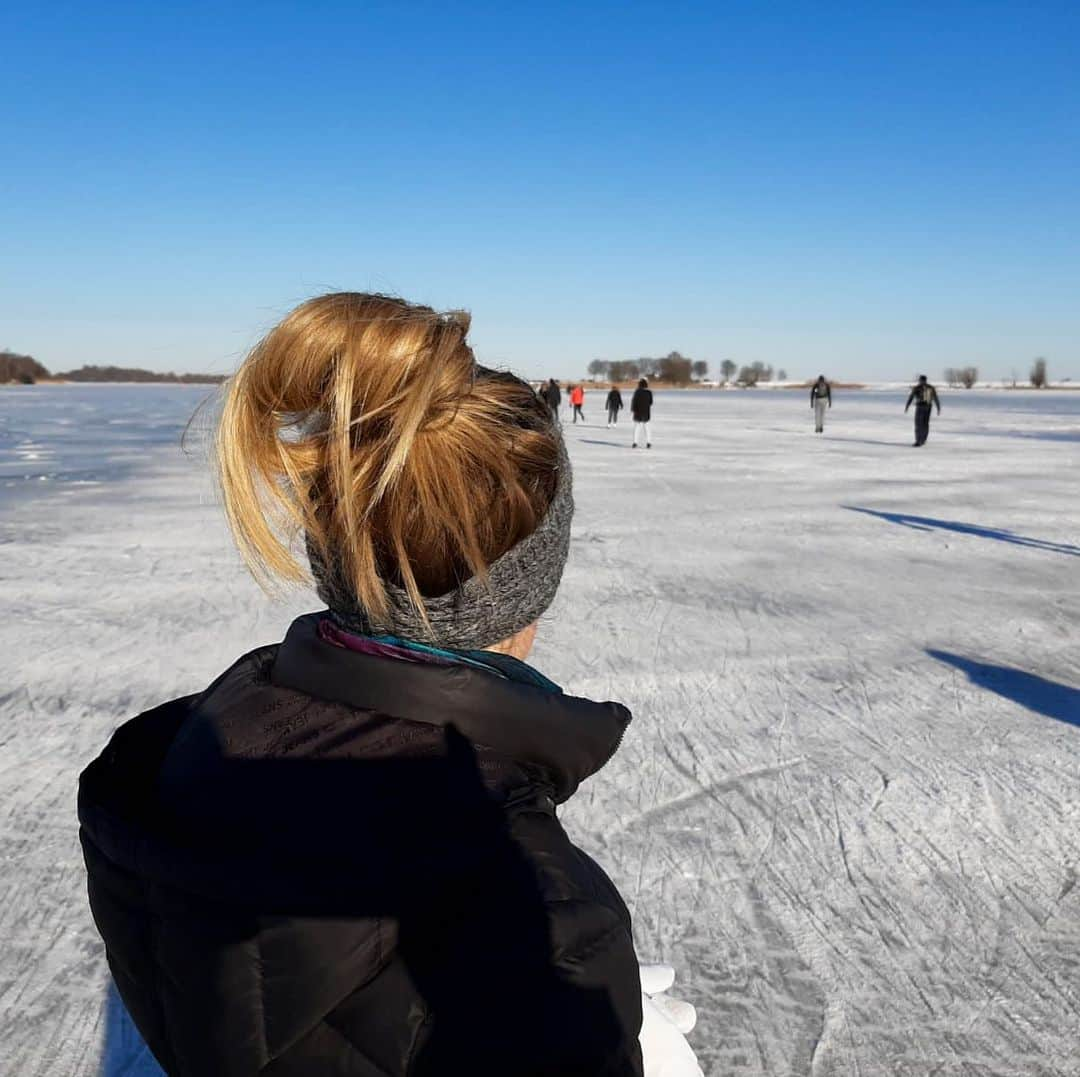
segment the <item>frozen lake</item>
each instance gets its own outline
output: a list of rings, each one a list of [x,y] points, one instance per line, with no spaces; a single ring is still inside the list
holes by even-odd
[[[541,631],[534,663],[573,693],[623,700],[636,715],[621,752],[562,812],[570,834],[608,868],[632,907],[640,956],[669,961],[701,1018],[692,1039],[707,1075],[1076,1075],[1080,1024],[1080,415],[1080,393],[945,392],[926,447],[915,451],[901,394],[837,392],[824,436],[815,437],[806,393],[657,393],[652,451],[629,451],[629,423],[611,431],[599,422],[600,393],[585,400],[592,425],[567,427],[578,505],[571,558],[561,592]],[[293,615],[315,606],[313,595],[271,604],[245,575],[221,521],[199,445],[182,455],[178,438],[206,388],[61,386],[0,390],[0,671],[0,1074],[120,1076],[119,1046],[107,1004],[105,959],[87,912],[74,815],[75,776],[120,721],[168,696],[201,689],[242,651],[280,638]]]

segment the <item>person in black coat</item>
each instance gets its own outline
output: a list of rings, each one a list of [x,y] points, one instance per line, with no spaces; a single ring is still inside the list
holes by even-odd
[[[268,522],[287,507],[305,529],[310,566],[326,609],[295,620],[283,642],[247,652],[204,690],[160,705],[123,724],[80,778],[78,807],[90,902],[120,997],[152,1052],[169,1077],[310,1077],[333,1074],[641,1077],[642,997],[628,909],[607,874],[567,838],[556,810],[616,752],[631,715],[622,705],[569,696],[524,661],[563,572],[573,508],[569,460],[550,413],[524,381],[477,366],[466,341],[467,320],[380,296],[345,293],[309,301],[270,331],[230,382],[219,433],[221,483],[231,525],[251,562],[263,569],[289,555]],[[357,422],[360,405],[379,416],[398,408],[402,423]],[[386,364],[404,351],[414,358],[407,372],[388,377]],[[362,476],[385,481],[378,501],[366,502],[373,488]],[[473,422],[447,422],[466,407]]]
[[[544,388],[543,395],[553,416],[558,416],[559,409],[561,405],[561,391],[559,386],[555,379],[550,378]]]
[[[915,415],[915,434],[914,447],[920,447],[925,444],[929,433],[931,410],[935,405],[939,416],[941,410],[940,401],[935,387],[928,382],[926,375],[920,375],[917,383],[910,392],[905,408],[905,414],[913,402],[916,404]]]
[[[123,726],[81,781],[79,807],[91,902],[119,992],[152,1052],[169,1075],[360,1073],[640,1073],[635,1040],[641,1005],[627,909],[605,873],[567,840],[554,810],[615,751],[629,717],[621,707],[563,696],[483,669],[401,662],[330,645],[319,631],[328,616],[317,614],[295,621],[283,643],[246,654],[202,694],[169,702]]]
[[[643,437],[646,448],[651,449],[651,443],[650,426],[653,395],[645,378],[641,378],[631,398],[631,412],[634,423],[634,430],[632,448],[637,448],[639,443],[639,436]]]
[[[612,427],[617,424],[618,414],[623,408],[623,402],[620,390],[617,385],[613,383],[606,399],[606,407],[608,418],[608,428]]]

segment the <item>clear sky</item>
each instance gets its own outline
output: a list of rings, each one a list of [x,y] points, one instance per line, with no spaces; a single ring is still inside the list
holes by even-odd
[[[1080,378],[1080,2],[717,4],[118,4],[1,6],[0,345],[32,354],[54,370],[93,362],[227,372],[263,330],[297,301],[330,288],[391,291],[437,306],[471,308],[479,357],[533,375],[578,376],[590,360],[681,352],[697,359],[767,362],[792,374],[897,379],[973,362],[987,376],[1025,375],[1033,356],[1047,355],[1052,376]]]

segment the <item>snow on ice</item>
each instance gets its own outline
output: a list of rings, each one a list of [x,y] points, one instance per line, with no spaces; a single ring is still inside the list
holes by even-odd
[[[578,504],[570,566],[538,641],[535,664],[574,693],[624,700],[636,715],[620,754],[562,813],[566,827],[613,875],[633,911],[641,959],[671,963],[700,1020],[691,1038],[707,1074],[1080,1074],[1080,670],[1076,634],[1080,616],[1080,393],[945,392],[926,447],[915,450],[901,393],[836,393],[824,435],[816,436],[803,392],[657,393],[652,450],[629,451],[630,424],[605,428],[595,392],[585,402],[591,425],[567,426]],[[74,813],[75,776],[120,721],[170,695],[198,690],[245,649],[280,638],[292,616],[316,603],[308,594],[270,603],[244,573],[219,516],[203,450],[179,451],[180,431],[204,391],[185,387],[64,387],[4,390],[0,396],[0,670],[0,1073],[117,1076],[123,1035],[108,1004],[105,957],[88,915]]]

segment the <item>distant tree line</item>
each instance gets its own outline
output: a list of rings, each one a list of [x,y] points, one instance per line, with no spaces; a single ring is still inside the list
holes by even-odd
[[[642,377],[653,379],[676,385],[686,385],[695,380],[704,380],[708,374],[708,362],[703,360],[693,360],[674,351],[661,358],[643,357],[631,360],[609,360],[594,359],[589,363],[588,372],[592,377],[615,382],[629,381]]]
[[[137,368],[128,368],[108,366],[85,365],[77,370],[56,375],[57,379],[75,382],[132,382],[165,383],[200,384],[206,383],[217,384],[225,380],[225,375],[176,374],[172,372],[155,372]]]
[[[946,368],[944,372],[944,379],[950,387],[961,386],[970,389],[978,382],[978,369],[973,366],[960,368]],[[1046,358],[1035,358],[1029,377],[1030,383],[1033,387],[1041,388],[1046,386],[1048,379]],[[1013,378],[1013,384],[1017,383],[1014,371]]]
[[[30,356],[18,354],[4,349],[0,354],[0,383],[14,382],[25,384],[32,384],[40,380],[53,378],[57,380],[88,383],[117,382],[171,383],[194,384],[218,384],[225,380],[225,375],[209,375],[164,373],[135,368],[108,366],[85,365],[77,370],[53,375],[40,363]]]
[[[644,358],[612,361],[595,359],[588,366],[588,374],[596,379],[620,382],[646,377],[677,385],[685,385],[695,381],[703,381],[708,377],[709,365],[707,361],[690,359],[675,351],[662,358]],[[722,385],[734,380],[736,384],[746,387],[773,380],[774,368],[758,361],[740,368],[732,359],[724,359],[720,364]],[[780,381],[787,381],[787,372],[782,369],[776,375]]]
[[[0,352],[0,383],[13,382],[28,384],[32,384],[39,379],[49,377],[49,372],[45,367],[30,356],[19,354],[5,349]]]

